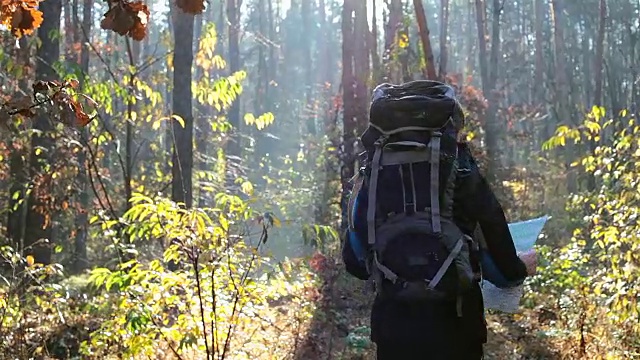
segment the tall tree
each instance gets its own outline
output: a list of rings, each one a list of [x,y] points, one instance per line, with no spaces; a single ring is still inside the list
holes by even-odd
[[[192,183],[193,159],[193,136],[192,79],[194,21],[194,15],[183,12],[177,5],[173,10],[174,40],[175,47],[173,79],[173,115],[181,118],[181,122],[174,119],[173,124],[173,133],[174,139],[172,159],[172,201],[185,203],[186,207],[191,207],[193,202]]]
[[[79,171],[77,180],[79,191],[79,212],[76,217],[75,224],[74,252],[73,271],[78,273],[88,267],[87,250],[88,217],[89,207],[88,160],[86,150],[84,149],[78,153],[78,161]],[[83,16],[81,24],[81,29],[79,37],[82,42],[80,58],[80,67],[83,75],[80,80],[80,87],[84,89],[85,83],[85,77],[89,75],[89,68],[91,33],[93,0],[83,0]],[[82,132],[85,139],[88,135],[87,130],[83,128]]]
[[[369,49],[370,33],[367,17],[367,9],[366,2],[359,1],[354,4],[354,42],[353,65],[355,80],[355,94],[357,106],[356,114],[356,128],[359,135],[366,129],[368,116],[369,91],[370,75],[370,53]]]
[[[382,82],[382,73],[380,57],[378,51],[378,30],[377,5],[375,0],[371,2],[372,8],[370,43],[369,45],[370,49],[372,66],[372,78],[375,84]]]
[[[492,12],[491,53],[489,58],[486,39],[486,5],[484,0],[475,0],[476,18],[478,37],[480,69],[483,92],[488,101],[488,109],[485,114],[485,138],[487,161],[486,175],[490,182],[495,182],[498,178],[497,172],[501,168],[500,163],[499,141],[502,131],[497,118],[498,112],[498,99],[496,90],[499,46],[500,40],[500,15],[502,11],[501,0],[493,0]]]
[[[52,153],[54,149],[54,126],[47,114],[41,114],[34,120],[33,129],[37,131],[33,136],[31,142],[31,153],[29,173],[30,177],[34,183],[28,198],[24,244],[26,252],[33,255],[35,262],[45,264],[51,263],[52,224],[49,206],[46,200],[51,192],[49,187],[52,178],[51,169]],[[60,45],[59,41],[60,21],[62,6],[62,0],[48,0],[39,4],[44,19],[38,31],[38,37],[41,44],[37,51],[36,80],[49,81],[58,79],[58,75],[52,65],[58,61],[60,56]]]
[[[603,83],[603,77],[604,45],[606,31],[607,11],[607,0],[599,0],[599,26],[596,44],[596,54],[594,60],[594,77],[595,81],[594,98],[594,105],[601,106],[603,105],[602,93]]]
[[[212,162],[208,161],[211,151],[211,138],[213,131],[211,122],[213,118],[221,112],[205,103],[197,102],[195,106],[194,127],[194,132],[196,151],[199,157],[198,168],[198,172],[208,171],[211,163]],[[215,45],[214,49],[217,53],[221,54],[223,50],[221,39],[223,34],[217,30],[225,28],[223,21],[216,22],[215,17],[219,10],[213,7],[213,1],[204,13],[196,16],[196,22],[194,30],[194,39],[196,39],[193,49],[199,49],[202,41],[215,41]],[[198,193],[198,207],[210,206],[211,195],[206,182],[201,178]],[[222,69],[216,68],[211,72],[205,71],[201,65],[195,68],[195,82],[205,77],[219,79],[222,75]],[[207,40],[204,37],[205,24],[213,25],[215,30],[215,39]],[[222,8],[224,8],[224,1],[218,0]],[[224,19],[224,11],[222,11],[222,15],[217,14]]]
[[[10,152],[9,165],[10,179],[8,216],[7,221],[7,236],[12,242],[13,247],[22,251],[24,247],[25,223],[27,211],[27,200],[28,166],[25,135],[18,139],[14,137],[10,143],[9,148]],[[31,50],[26,37],[22,37],[19,41],[19,45],[17,59],[24,70],[31,69]],[[15,93],[26,92],[28,89],[28,82],[32,74],[27,71],[24,71]],[[19,133],[19,128],[16,126],[12,128],[14,134]]]
[[[607,4],[606,0],[599,0],[599,26],[596,44],[596,55],[594,61],[594,75],[595,81],[594,98],[593,102],[595,106],[603,106],[602,90],[603,88],[603,75],[604,49],[604,43],[606,30],[607,10]],[[591,172],[588,176],[588,180],[587,184],[588,190],[594,190],[596,186],[595,176]],[[597,141],[593,138],[589,143],[591,155],[595,155],[595,149],[597,145]],[[597,134],[593,134],[594,138]]]
[[[564,3],[559,0],[552,0],[551,4],[553,23],[553,32],[555,75],[555,105],[555,112],[559,122],[570,124],[572,123],[571,117],[572,113],[570,106],[570,86],[567,72],[565,40],[564,35],[564,28],[566,25],[564,14]],[[568,173],[567,185],[570,192],[577,190],[577,184],[575,170],[569,165],[573,160],[573,155],[574,146],[569,140],[566,153],[565,166]]]
[[[448,54],[448,38],[449,0],[441,0],[440,28],[440,56],[439,65],[438,76],[441,80],[445,79],[447,70]]]
[[[535,46],[534,50],[535,58],[535,67],[534,84],[536,96],[534,100],[541,103],[545,101],[544,94],[544,71],[545,73],[544,65],[543,40],[544,42],[543,33],[543,27],[545,16],[544,4],[545,0],[535,0]]]
[[[353,65],[354,52],[356,39],[355,36],[353,15],[355,8],[354,3],[360,0],[345,0],[343,5],[342,14],[342,73],[343,95],[343,139],[341,159],[341,182],[342,186],[341,207],[343,213],[347,210],[348,196],[350,189],[350,180],[353,176],[355,172],[355,142],[356,138],[355,133],[357,126],[357,103],[355,90],[356,82]],[[346,222],[347,216],[342,216],[342,227],[346,227]]]
[[[226,8],[228,28],[228,61],[229,69],[232,74],[240,70],[240,47],[239,43],[240,39],[240,9],[242,5],[242,0],[227,0],[227,8]],[[228,113],[228,119],[231,126],[233,127],[232,132],[233,135],[229,141],[226,148],[227,154],[232,160],[240,156],[241,150],[239,133],[240,129],[240,98],[238,97],[231,106]]]
[[[543,30],[545,25],[546,16],[549,8],[545,6],[545,0],[535,0],[534,7],[534,29],[535,33],[534,54],[534,93],[533,95],[534,103],[539,105],[546,111],[548,107],[546,96],[546,86],[544,74],[546,73],[546,68],[544,48],[545,39]],[[542,124],[540,132],[535,134],[532,143],[534,149],[540,149],[542,142],[546,139],[553,135],[552,121],[546,121]],[[525,158],[530,158],[527,153]]]
[[[421,42],[425,63],[424,75],[427,79],[436,80],[437,78],[437,74],[435,68],[434,58],[430,38],[430,33],[423,5],[422,0],[413,0],[414,8],[418,25]]]
[[[402,4],[402,0],[392,0],[387,3],[389,8],[388,11],[388,21],[386,25],[385,32],[385,52],[389,53],[397,39],[398,30],[399,30],[402,24],[403,14]]]
[[[305,65],[304,70],[305,77],[304,81],[305,85],[305,106],[307,110],[311,110],[313,99],[313,74],[314,76],[313,67],[312,50],[313,46],[312,35],[312,27],[314,26],[312,16],[312,0],[301,0],[301,16],[304,36],[309,36],[304,46],[302,57],[303,64]],[[316,123],[316,115],[314,111],[305,111],[303,114],[308,117],[307,119],[307,133],[312,136],[315,136],[317,132]]]
[[[400,49],[399,50],[400,37],[404,34],[403,21],[403,5],[402,0],[390,0],[388,3],[388,20],[385,26],[385,37],[383,63],[385,71],[385,75],[384,80],[397,83],[401,81],[402,73],[402,69],[399,69],[394,55],[399,53]]]

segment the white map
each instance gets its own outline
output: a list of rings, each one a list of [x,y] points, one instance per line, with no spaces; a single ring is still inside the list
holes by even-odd
[[[520,300],[523,294],[523,285],[502,289],[497,287],[487,280],[482,280],[481,287],[484,300],[485,309],[492,309],[507,313],[516,313],[519,308]],[[539,218],[509,224],[509,229],[513,238],[515,247],[518,253],[525,252],[533,248],[545,224],[550,217],[544,216]]]

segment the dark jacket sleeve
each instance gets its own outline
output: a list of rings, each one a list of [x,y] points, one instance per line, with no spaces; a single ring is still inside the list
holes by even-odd
[[[455,206],[457,210],[471,226],[471,233],[475,224],[479,225],[486,243],[488,253],[497,268],[507,282],[517,282],[523,280],[527,275],[526,267],[517,255],[503,209],[485,178],[481,174],[466,144],[459,144],[459,172],[457,188],[455,194]]]

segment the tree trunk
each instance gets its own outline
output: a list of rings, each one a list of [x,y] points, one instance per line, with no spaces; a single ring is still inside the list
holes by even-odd
[[[422,0],[413,0],[414,7],[419,30],[426,67],[423,71],[425,78],[432,80],[436,80],[437,76],[435,68],[433,53],[430,40],[430,33],[422,2]]]
[[[174,7],[174,39],[175,49],[172,103],[174,115],[180,117],[184,122],[184,127],[177,121],[173,119],[173,134],[175,139],[172,156],[172,200],[184,204],[187,208],[191,207],[193,202],[192,185],[193,155],[193,119],[192,100],[193,96],[191,87],[192,79],[193,49],[194,21],[194,15],[185,13],[179,7]]]
[[[20,136],[19,140],[15,136],[9,144],[9,149],[10,155],[9,159],[10,187],[8,196],[9,202],[7,222],[7,237],[11,240],[11,244],[16,251],[22,252],[24,248],[25,222],[27,213],[28,201],[26,190],[29,181],[28,176],[27,159],[26,159],[28,147],[25,145],[26,141],[25,136]],[[31,68],[31,55],[27,37],[22,37],[19,41],[20,49],[18,55],[20,65],[25,69]],[[27,92],[30,77],[24,72],[18,84],[18,91]],[[18,132],[19,128],[15,126],[14,131]]]
[[[231,74],[240,70],[240,49],[239,45],[240,25],[240,8],[243,0],[227,0],[227,4],[228,38],[228,63]],[[228,114],[228,119],[232,129],[231,133],[232,135],[227,144],[226,152],[229,159],[234,159],[238,161],[241,154],[240,137],[240,97],[237,97],[230,107]],[[235,176],[230,176],[229,182],[235,180]]]
[[[402,4],[402,0],[390,0],[389,5],[389,12],[388,23],[386,24],[385,35],[385,52],[389,52],[393,47],[396,42],[397,38],[397,34],[402,24],[403,14]]]
[[[328,224],[332,219],[330,210],[332,201],[334,201],[335,191],[334,187],[335,181],[338,177],[338,173],[336,165],[337,150],[340,146],[340,142],[339,135],[337,131],[336,117],[333,110],[332,91],[333,70],[331,64],[333,57],[331,51],[330,38],[332,33],[331,26],[327,18],[325,0],[319,0],[319,7],[320,29],[321,34],[318,49],[319,66],[318,73],[318,81],[322,88],[320,105],[321,113],[324,119],[323,126],[326,138],[325,146],[323,146],[324,155],[323,159],[324,163],[324,178],[321,184],[322,193],[317,202],[315,217],[316,224]]]
[[[488,61],[487,63],[488,56],[487,49],[486,18],[486,14],[484,0],[475,0],[476,21],[478,38],[478,56],[480,67],[480,73],[484,96],[488,96],[487,91],[489,83],[488,68]]]
[[[29,195],[24,244],[26,253],[33,255],[35,263],[49,264],[51,260],[52,227],[50,210],[47,203],[43,201],[43,196],[50,194],[49,183],[52,177],[47,174],[45,169],[52,159],[52,153],[54,146],[53,134],[54,127],[46,113],[36,117],[33,126],[34,130],[38,130],[40,135],[34,134],[31,141],[30,178],[34,183],[34,187]],[[40,9],[43,13],[43,21],[38,31],[38,35],[41,45],[37,50],[36,79],[46,81],[57,80],[57,75],[51,65],[58,61],[60,56],[59,36],[51,35],[60,32],[60,19],[62,7],[62,0],[48,0],[40,4]]]
[[[500,169],[500,163],[499,140],[502,132],[497,120],[498,99],[495,87],[497,80],[498,57],[500,37],[500,16],[501,10],[500,0],[494,0],[493,5],[493,10],[490,63],[487,64],[486,21],[486,13],[484,0],[476,0],[475,2],[479,49],[478,53],[479,57],[483,92],[488,102],[488,109],[484,115],[485,129],[485,146],[487,158],[487,167],[485,170],[486,176],[490,183],[496,183],[498,179],[498,172]]]
[[[77,182],[80,190],[79,201],[80,208],[76,216],[75,223],[74,256],[74,260],[72,268],[75,273],[80,273],[88,267],[87,251],[88,215],[90,205],[89,198],[88,169],[89,167],[86,150],[78,152],[78,162],[79,170]],[[81,34],[86,34],[87,39],[82,39],[82,44],[80,58],[80,65],[83,75],[80,80],[80,86],[84,89],[85,82],[85,78],[89,73],[89,60],[90,48],[88,44],[91,40],[92,8],[93,4],[93,0],[83,0],[83,10],[82,29]],[[86,139],[88,135],[87,130],[82,129],[83,135]]]
[[[606,0],[599,0],[599,26],[596,45],[596,55],[594,61],[594,78],[595,82],[594,97],[594,105],[603,106],[602,92],[603,86],[603,76],[602,76],[604,56],[604,43],[606,31],[607,8],[607,4]]]
[[[544,0],[535,0],[535,68],[534,80],[535,94],[535,101],[540,104],[546,103],[544,87],[544,74],[545,70],[544,66],[543,41],[544,41],[543,34],[543,25],[545,16],[544,7]],[[548,137],[552,135],[546,128],[545,131],[545,136]]]
[[[476,62],[476,58],[474,53],[476,44],[473,27],[477,23],[474,18],[474,0],[469,0],[468,9],[468,18],[465,22],[467,35],[465,39],[466,43],[466,59],[464,71],[464,79],[475,75]],[[479,31],[476,27],[476,33],[479,33]],[[483,29],[482,34],[485,35],[485,31]],[[486,72],[486,60],[484,64]],[[486,38],[485,40],[485,49],[486,47]],[[480,66],[480,70],[482,71],[482,66]],[[483,60],[480,58],[481,62]]]
[[[63,5],[63,12],[64,27],[63,25],[64,33],[64,42],[63,46],[64,50],[63,52],[64,56],[67,61],[72,61],[71,57],[73,56],[73,32],[72,30],[75,19],[72,19],[71,5],[72,5],[71,1],[65,1]]]
[[[383,65],[385,76],[383,80],[393,82],[400,82],[402,73],[392,54],[400,50],[397,49],[399,32],[402,30],[403,11],[402,4],[402,0],[391,0],[388,2],[389,12],[388,21],[385,28],[385,45],[383,59]]]
[[[321,60],[318,64],[318,81],[321,85],[322,89],[322,109],[326,111],[330,111],[329,97],[331,93],[331,83],[333,79],[333,70],[331,66],[332,56],[331,52],[330,39],[332,32],[331,26],[327,20],[325,0],[319,0],[320,35],[321,39],[318,45],[318,56]]]
[[[368,27],[366,2],[359,1],[354,4],[354,38],[355,44],[353,58],[355,80],[356,116],[356,130],[358,135],[365,131],[368,121],[368,106],[370,97],[368,87],[370,76],[370,54],[368,46],[370,32]]]
[[[487,154],[492,172],[493,181],[498,181],[498,173],[501,169],[501,154],[499,150],[503,132],[503,127],[499,124],[498,117],[499,98],[497,86],[500,45],[501,40],[500,35],[500,25],[503,0],[493,0],[492,13],[491,50],[489,62],[489,69],[488,78],[489,86],[487,94],[489,102],[488,117],[486,120],[488,136],[486,138]]]
[[[449,0],[441,0],[441,7],[440,30],[440,56],[438,76],[440,80],[444,81],[446,78],[447,67],[448,57],[448,29],[449,7]]]
[[[565,55],[566,50],[563,29],[565,25],[563,10],[561,6],[562,2],[558,0],[552,0],[551,3],[553,22],[554,36],[554,52],[555,74],[555,111],[559,121],[568,124],[572,124],[571,119],[569,85],[567,75],[567,69]],[[575,192],[577,189],[577,183],[575,169],[570,166],[573,158],[574,147],[573,140],[569,140],[566,147],[565,162],[565,166],[567,173],[567,188],[569,192]]]
[[[307,116],[307,135],[314,137],[317,133],[315,112],[309,110],[311,109],[313,100],[313,60],[311,55],[312,49],[312,37],[308,37],[306,42],[303,50],[302,48],[305,79],[304,78],[305,90],[305,111],[303,111],[304,116]],[[303,30],[303,34],[311,34],[311,27],[313,24],[311,18],[311,4],[312,0],[301,0],[301,15]]]
[[[167,160],[164,167],[165,173],[169,173],[171,170],[170,165],[170,161],[168,161],[172,155],[172,151],[174,142],[173,133],[173,122],[165,122],[164,134],[165,138],[164,150]],[[175,52],[170,55],[173,61],[168,57],[167,58],[165,78],[172,80],[173,76],[176,56]],[[173,21],[175,9],[175,6],[169,6],[168,17],[168,29],[170,33],[175,33]],[[170,104],[172,104],[172,94],[169,86],[165,86],[166,92],[164,96],[167,112],[171,112]]]
[[[342,72],[343,94],[343,145],[341,171],[342,194],[341,199],[342,218],[341,227],[345,229],[347,222],[346,210],[347,212],[348,195],[351,187],[350,180],[354,174],[355,161],[354,146],[356,139],[355,132],[357,127],[356,116],[357,102],[355,96],[355,87],[356,81],[353,68],[353,61],[356,37],[355,37],[353,15],[355,7],[353,2],[358,0],[345,0],[343,5],[342,14],[342,25],[341,23],[343,41],[342,46]]]
[[[596,55],[594,61],[594,76],[595,80],[594,99],[594,106],[603,106],[602,92],[603,86],[603,78],[602,74],[603,70],[604,52],[604,42],[606,30],[607,8],[606,0],[600,0],[599,5],[599,26],[596,45]],[[596,180],[594,175],[591,172],[588,177],[588,190],[593,191],[596,187]],[[590,152],[593,155],[598,144],[596,140],[593,139],[589,142]],[[594,136],[597,134],[591,134]]]
[[[210,163],[208,162],[210,150],[209,144],[212,134],[211,120],[216,116],[216,110],[209,106],[198,102],[196,105],[196,114],[194,118],[194,123],[197,128],[194,134],[196,138],[196,151],[199,157],[198,170],[202,172],[210,169]],[[214,16],[216,13],[211,3],[208,7],[205,13],[198,17],[194,29],[195,47],[199,49],[204,24],[214,22]],[[198,206],[203,207],[210,206],[211,195],[206,189],[205,183],[203,182],[199,185],[198,196]],[[216,32],[218,40],[216,48],[216,53],[221,53],[221,43],[222,35],[218,30],[222,28],[222,22],[218,22],[216,26]],[[198,80],[206,76],[201,67],[197,67],[194,80]],[[214,72],[214,78],[219,78],[221,74],[217,68]],[[224,2],[220,1],[223,7]]]
[[[377,12],[376,1],[372,1],[372,17],[371,21],[370,44],[370,50],[372,66],[372,78],[374,82],[374,86],[382,82],[383,77],[380,57],[378,51],[378,29]]]

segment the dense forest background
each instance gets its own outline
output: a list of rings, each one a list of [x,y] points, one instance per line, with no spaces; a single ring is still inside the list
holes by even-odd
[[[538,246],[541,261],[539,274],[527,282],[522,311],[518,315],[488,314],[490,337],[486,350],[488,359],[628,359],[640,357],[640,223],[640,143],[636,118],[640,97],[640,2],[629,0],[383,0],[180,0],[174,1],[6,0],[0,1],[0,226],[0,354],[7,359],[137,358],[168,359],[371,359],[373,346],[368,340],[368,312],[371,296],[364,285],[345,274],[339,260],[342,213],[361,148],[356,138],[366,126],[371,89],[378,83],[437,78],[456,87],[467,116],[466,135],[513,222],[545,214],[553,215]]]

